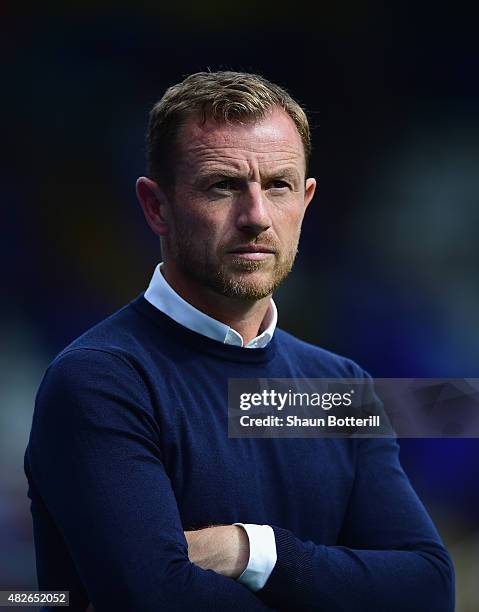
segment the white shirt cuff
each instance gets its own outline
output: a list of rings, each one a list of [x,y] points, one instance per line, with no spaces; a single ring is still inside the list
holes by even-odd
[[[234,524],[243,527],[247,534],[249,540],[250,554],[247,567],[237,580],[242,584],[254,592],[260,590],[266,583],[277,561],[277,554],[275,538],[273,529],[269,525],[265,525],[234,523]]]

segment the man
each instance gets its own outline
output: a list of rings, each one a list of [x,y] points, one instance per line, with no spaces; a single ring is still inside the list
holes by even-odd
[[[303,216],[315,192],[315,179],[306,177],[310,147],[308,122],[302,108],[282,89],[259,76],[232,72],[196,73],[168,90],[151,112],[148,134],[149,178],[139,178],[136,190],[149,226],[161,239],[162,258],[145,293],[73,342],[52,361],[39,390],[25,462],[34,523],[39,589],[70,590],[71,609],[84,610],[90,602],[97,612],[112,610],[244,610],[445,611],[453,610],[453,569],[445,548],[399,464],[397,443],[390,439],[229,439],[227,432],[227,386],[229,378],[272,378],[365,377],[356,363],[301,341],[276,328],[277,312],[271,296],[294,264]]]

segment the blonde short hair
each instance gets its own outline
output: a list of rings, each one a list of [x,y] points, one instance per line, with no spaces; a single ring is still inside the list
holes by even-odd
[[[294,121],[303,143],[307,170],[311,151],[310,129],[305,111],[283,88],[255,74],[227,71],[201,72],[190,75],[181,82],[168,88],[160,100],[155,104],[150,112],[146,143],[149,175],[156,181],[166,187],[171,187],[174,183],[174,170],[176,138],[179,130],[189,117],[198,113],[204,121],[209,118],[224,122],[233,122],[252,121],[263,118],[275,106],[282,108]]]

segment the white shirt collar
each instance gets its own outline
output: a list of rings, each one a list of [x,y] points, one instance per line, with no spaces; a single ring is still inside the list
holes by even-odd
[[[186,301],[168,284],[161,271],[162,263],[158,263],[155,269],[149,285],[144,294],[146,300],[178,323],[193,331],[226,344],[243,347],[243,338],[239,333],[227,325],[209,316],[196,308]],[[244,348],[263,348],[269,343],[273,336],[277,323],[277,308],[272,298],[269,306],[260,328],[264,330],[248,343]]]

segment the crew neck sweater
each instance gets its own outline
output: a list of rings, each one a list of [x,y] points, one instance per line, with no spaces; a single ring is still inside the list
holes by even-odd
[[[391,439],[324,438],[320,439],[228,439],[227,391],[229,378],[361,378],[366,375],[356,363],[300,340],[278,328],[268,346],[251,350],[223,344],[188,329],[158,310],[141,295],[70,344],[50,364],[38,392],[25,462],[34,528],[39,590],[70,590],[70,610],[84,610],[91,600],[96,612],[179,610],[317,610],[358,612],[453,611],[453,571],[450,559],[429,517],[400,466],[397,443]],[[275,536],[278,560],[265,586],[255,594],[236,581],[190,563],[184,531],[207,526],[237,522],[272,525]]]

